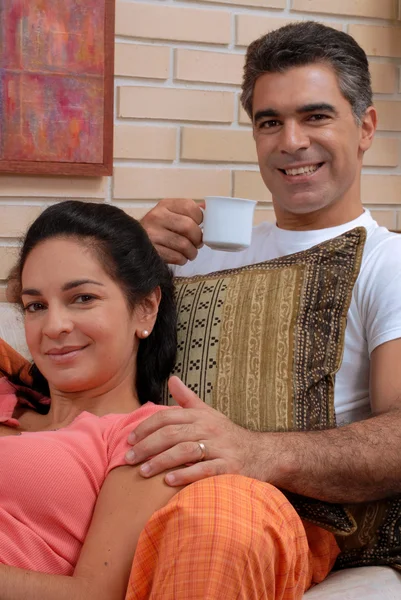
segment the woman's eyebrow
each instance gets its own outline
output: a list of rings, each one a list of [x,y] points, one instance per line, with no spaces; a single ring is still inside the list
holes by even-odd
[[[22,289],[21,294],[22,295],[36,296],[40,296],[41,295],[40,291],[32,288],[24,288],[26,289]]]
[[[62,287],[62,291],[68,291],[77,287],[81,286],[85,284],[92,284],[104,287],[104,284],[101,283],[94,280],[88,279],[82,279],[80,280],[76,280],[65,283]],[[42,295],[41,291],[33,288],[25,288],[21,291],[21,295],[38,296]]]
[[[62,291],[67,291],[75,288],[85,284],[92,284],[104,287],[104,284],[101,283],[97,281],[89,279],[82,279],[80,280],[76,280],[69,282],[68,282],[62,286]]]

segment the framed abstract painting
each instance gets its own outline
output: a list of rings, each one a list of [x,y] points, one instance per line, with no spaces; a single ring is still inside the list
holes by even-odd
[[[0,0],[0,172],[31,174],[86,175],[91,176],[110,175],[112,171],[113,151],[113,107],[114,33],[115,0]]]

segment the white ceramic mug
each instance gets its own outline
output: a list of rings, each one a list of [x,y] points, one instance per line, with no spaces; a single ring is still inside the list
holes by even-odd
[[[240,251],[246,249],[250,245],[252,237],[253,217],[256,201],[241,198],[223,197],[217,196],[205,198],[206,207],[204,211],[203,230],[203,243],[213,249],[225,251]]]

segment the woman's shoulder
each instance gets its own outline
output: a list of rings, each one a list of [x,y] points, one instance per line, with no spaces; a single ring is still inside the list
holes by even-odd
[[[118,414],[112,413],[105,415],[102,419],[107,426],[107,428],[109,443],[111,443],[116,436],[117,439],[121,437],[121,432],[127,429],[132,430],[143,421],[158,412],[166,410],[171,410],[173,407],[162,405],[157,405],[152,402],[148,402],[129,413]]]
[[[109,413],[100,418],[109,423],[111,428],[116,427],[122,427],[126,424],[136,425],[147,418],[160,411],[173,409],[173,407],[162,405],[158,405],[152,402],[147,402],[131,412],[127,413]]]
[[[129,413],[121,414],[108,414],[101,418],[108,423],[107,432],[107,443],[109,466],[109,471],[116,466],[122,466],[125,462],[124,458],[125,454],[131,447],[128,442],[128,434],[132,431],[144,420],[156,413],[165,410],[172,410],[176,407],[161,405],[157,405],[151,402],[148,402],[139,408]]]

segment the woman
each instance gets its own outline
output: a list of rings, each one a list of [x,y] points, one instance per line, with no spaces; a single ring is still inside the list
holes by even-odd
[[[164,407],[158,407],[162,385],[172,369],[176,348],[176,318],[171,274],[158,255],[141,226],[120,209],[107,205],[69,201],[48,207],[30,227],[25,238],[17,267],[19,294],[24,312],[27,343],[33,359],[33,387],[50,397],[50,404],[33,397],[24,402],[25,391],[3,379],[0,413],[9,412],[10,418],[0,428],[0,587],[2,600],[39,599],[43,600],[124,598],[131,565],[139,535],[148,518],[178,491],[165,485],[162,477],[145,480],[130,466],[124,466],[128,434],[140,421]],[[21,400],[16,402],[15,389]]]

